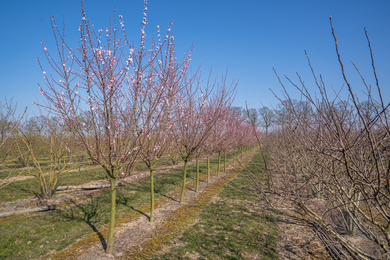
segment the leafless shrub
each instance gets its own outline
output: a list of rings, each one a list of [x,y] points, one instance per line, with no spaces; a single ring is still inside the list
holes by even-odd
[[[5,168],[6,164],[18,159],[20,157],[14,154],[14,135],[25,113],[27,108],[25,109],[23,113],[20,117],[16,117],[15,113],[16,111],[16,105],[11,99],[4,102],[5,103],[0,103],[0,168]],[[5,177],[0,179],[0,189],[8,185],[15,180],[16,177],[22,173],[22,171],[16,171],[5,169],[8,173]]]

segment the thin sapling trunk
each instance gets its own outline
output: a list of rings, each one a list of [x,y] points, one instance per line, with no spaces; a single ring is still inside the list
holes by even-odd
[[[195,191],[198,192],[199,188],[199,177],[200,179],[199,172],[199,159],[200,158],[196,157],[196,186]]]
[[[220,172],[221,157],[221,152],[218,152],[218,161],[217,172],[217,176],[219,176]]]
[[[188,159],[185,159],[184,162],[183,178],[182,190],[181,192],[180,203],[183,203],[184,199],[185,188],[186,184],[187,166],[187,163]]]
[[[226,172],[226,152],[224,152],[224,172]]]
[[[111,191],[111,198],[110,217],[109,232],[107,242],[106,254],[107,253],[112,254],[114,235],[115,222],[116,208],[116,178],[114,178],[110,177]]]
[[[154,171],[152,166],[150,169],[150,193],[151,197],[150,206],[150,222],[153,222],[154,220],[154,206],[155,202],[154,195]]]
[[[207,158],[207,180],[209,184],[211,180],[210,171],[210,160],[208,156]]]

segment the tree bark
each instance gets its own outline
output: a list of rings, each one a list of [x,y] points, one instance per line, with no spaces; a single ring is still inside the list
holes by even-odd
[[[155,202],[154,195],[154,172],[152,167],[150,170],[150,193],[151,197],[150,206],[150,222],[153,222],[154,220],[154,206]]]
[[[226,152],[224,152],[224,172],[226,172],[226,163],[227,165],[226,158]]]
[[[209,184],[211,180],[210,171],[210,160],[208,156],[207,158],[207,180]]]
[[[181,193],[180,202],[181,204],[184,200],[184,196],[185,190],[186,181],[187,167],[187,160],[185,160],[184,163],[183,179],[182,189]]]
[[[113,246],[114,232],[115,224],[116,204],[116,178],[110,178],[111,190],[111,204],[110,217],[109,232],[108,236],[107,243],[106,253],[111,254],[112,252]]]
[[[217,175],[218,177],[220,173],[220,169],[221,157],[221,152],[218,152],[218,162],[217,171]]]
[[[195,191],[198,192],[199,188],[199,177],[200,179],[199,172],[199,160],[197,156],[196,158],[196,186]]]

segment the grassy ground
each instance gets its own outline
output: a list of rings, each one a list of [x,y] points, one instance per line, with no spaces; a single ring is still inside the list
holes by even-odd
[[[57,186],[80,185],[93,181],[104,179],[106,179],[106,174],[104,170],[100,167],[92,169],[89,169],[85,167],[95,166],[91,163],[75,163],[67,166],[66,170],[78,169],[81,165],[83,170],[79,171],[68,172],[62,173],[59,177],[59,181]],[[13,182],[0,190],[0,203],[10,201],[27,198],[31,196],[36,196],[40,194],[40,189],[39,182],[38,178],[25,179],[27,180],[17,181]],[[134,170],[137,171],[142,171],[147,169],[144,162],[140,162],[135,165]],[[161,164],[169,165],[171,162],[165,159],[161,160]],[[46,179],[50,178],[46,175]]]
[[[102,231],[109,220],[109,205],[110,200],[108,191],[103,191],[97,196],[90,199],[87,203],[71,205],[65,208],[50,212],[32,214],[14,218],[0,219],[0,232],[2,236],[0,240],[0,259],[21,259],[36,258],[46,254],[50,251],[59,251],[71,244],[75,243],[76,239],[80,238],[88,234],[95,233],[103,240],[106,235]],[[149,179],[145,179],[137,183],[118,188],[117,207],[117,218],[121,218],[140,209],[149,202]],[[156,199],[166,195],[171,191],[181,185],[182,169],[179,168],[171,172],[155,176],[155,185]],[[86,179],[88,174],[83,175],[82,173],[75,172],[70,174],[68,183],[64,177],[61,181],[61,185],[71,185],[74,180],[80,178]],[[195,178],[195,165],[188,166],[188,177],[189,181]],[[205,174],[207,170],[205,161],[200,164],[200,173]],[[218,161],[217,158],[212,158],[210,168],[215,169]],[[26,183],[22,181],[15,183]],[[22,195],[18,192],[16,196]]]
[[[0,190],[0,202],[4,202],[27,198],[31,196],[38,195],[40,194],[39,178],[25,179],[27,180],[17,181],[13,182],[8,185]],[[106,178],[106,174],[103,169],[99,168],[95,169],[92,169],[66,173],[60,174],[58,185],[81,185],[81,184],[96,180],[104,179]],[[48,178],[48,176],[45,177]]]
[[[201,213],[198,220],[192,227],[188,229],[177,239],[167,242],[162,252],[150,258],[153,259],[262,259],[277,259],[276,249],[277,235],[276,219],[272,217],[272,213],[259,206],[259,200],[258,196],[246,192],[248,185],[245,172],[243,171],[232,181],[223,190]],[[258,153],[252,158],[252,163],[261,164],[261,158]],[[252,171],[256,170],[251,164],[247,164]]]

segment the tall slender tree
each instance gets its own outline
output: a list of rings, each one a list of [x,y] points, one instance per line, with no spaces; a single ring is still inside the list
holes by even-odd
[[[199,79],[199,74],[196,82],[193,77],[190,85],[189,83],[183,90],[181,95],[182,99],[181,103],[176,112],[177,125],[173,132],[175,135],[174,139],[176,143],[175,147],[182,160],[184,161],[183,180],[180,202],[183,203],[185,191],[187,170],[187,164],[199,150],[207,139],[216,123],[218,122],[226,107],[230,105],[233,100],[235,88],[237,83],[233,82],[229,87],[226,83],[226,75],[222,77],[221,83],[216,81],[210,82],[210,76],[204,88]]]
[[[156,62],[149,67],[148,77],[145,95],[141,107],[140,128],[142,133],[140,143],[142,148],[141,153],[141,158],[148,168],[150,173],[150,194],[151,198],[150,205],[150,221],[153,222],[154,218],[154,169],[159,160],[165,153],[167,149],[171,146],[172,138],[172,130],[175,123],[173,115],[177,105],[180,105],[178,95],[180,91],[186,84],[186,78],[191,56],[191,52],[186,53],[180,62],[176,61],[174,50],[173,37],[168,37],[165,51],[161,51]]]
[[[167,75],[161,76],[160,72],[164,71],[169,74],[175,72],[168,69],[155,70],[155,64],[164,46],[170,47],[172,43],[169,26],[166,37],[158,37],[154,39],[150,50],[145,47],[147,18],[146,14],[147,4],[145,0],[144,14],[141,26],[140,46],[136,46],[127,36],[122,16],[115,17],[113,23],[106,29],[95,30],[87,18],[82,4],[82,17],[79,29],[80,34],[79,45],[74,49],[66,42],[64,25],[60,30],[52,16],[51,23],[56,43],[57,58],[49,54],[49,50],[42,44],[47,63],[52,71],[50,75],[46,73],[41,62],[39,62],[46,81],[45,86],[40,86],[40,91],[46,98],[48,105],[40,105],[60,118],[60,123],[84,148],[93,162],[99,165],[105,170],[111,185],[111,205],[109,231],[106,252],[112,253],[116,208],[116,182],[120,175],[120,170],[124,165],[131,166],[138,157],[142,149],[141,137],[145,134],[139,124],[142,120],[145,100],[151,97],[149,111],[157,110],[161,101],[162,95],[148,95],[156,86],[152,84],[154,77],[173,78]],[[166,84],[158,87],[165,88],[170,86]],[[169,66],[168,62],[160,66]]]

